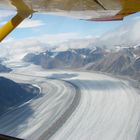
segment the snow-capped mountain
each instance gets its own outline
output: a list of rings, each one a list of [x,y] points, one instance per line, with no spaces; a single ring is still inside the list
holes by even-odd
[[[9,79],[2,77],[0,77],[0,115],[2,115],[2,113],[3,113],[8,109],[13,107],[14,106],[18,105],[23,104],[23,103],[28,101],[37,95],[38,95],[39,91],[40,90],[36,88],[31,86],[32,85],[27,84],[23,84],[17,83]]]
[[[7,60],[4,58],[0,58],[0,73],[7,73],[12,71],[12,69],[8,67],[4,64],[2,63]]]
[[[52,50],[41,53],[37,55],[35,54],[29,54],[24,57],[24,61],[33,63],[37,65],[41,65],[43,68],[48,69],[78,69],[82,69],[98,71],[106,72],[120,75],[124,75],[133,77],[140,78],[139,73],[140,75],[140,51],[139,46],[135,47],[127,48],[122,48],[117,51],[109,51],[104,48],[97,48],[99,47],[93,49],[89,48],[77,49],[69,49],[65,51],[60,51],[60,52]]]
[[[9,68],[2,64],[0,64],[0,72],[5,72],[3,73],[8,72],[12,71],[13,70]]]
[[[50,69],[55,68],[60,68],[58,69],[67,68],[77,68],[82,67],[89,63],[90,62],[97,61],[97,60],[102,58],[104,54],[103,55],[102,49],[98,48],[94,49],[94,50],[90,48],[84,48],[80,49],[70,49],[63,51],[57,52],[59,51],[49,51],[47,50],[46,52],[38,54],[38,55],[33,54],[29,54],[24,57],[24,61],[29,62],[31,62],[35,64],[40,65],[44,68]]]

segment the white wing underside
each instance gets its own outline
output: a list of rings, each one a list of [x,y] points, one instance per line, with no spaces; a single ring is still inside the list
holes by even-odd
[[[46,12],[50,14],[53,14],[63,16],[67,16],[76,18],[81,19],[85,19],[100,18],[104,17],[113,16],[117,14],[121,9],[122,8],[120,2],[116,0],[23,0],[25,3],[27,5],[34,10],[40,12]],[[5,6],[13,8],[13,7],[10,0],[0,0],[0,5],[5,5]],[[17,0],[18,3],[19,0]]]

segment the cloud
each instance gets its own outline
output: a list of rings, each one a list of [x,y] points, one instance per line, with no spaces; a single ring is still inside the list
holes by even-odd
[[[71,39],[77,39],[81,37],[78,33],[60,33],[58,34],[50,34],[44,35],[39,38],[40,41],[44,42],[48,42],[48,43],[53,45],[61,43],[67,41]]]
[[[104,34],[97,40],[96,45],[99,46],[105,46],[113,49],[114,48],[117,46],[124,47],[131,47],[135,45],[140,44],[140,31],[139,33],[140,27],[140,20],[139,18],[135,19],[135,17],[133,20],[126,23]]]
[[[1,57],[7,58],[11,61],[14,62],[21,61],[24,56],[29,53],[35,53],[40,52],[44,50],[48,47],[47,42],[46,44],[42,44],[40,41],[36,40],[30,38],[30,39],[21,40],[17,40],[7,41],[3,43],[0,44]]]
[[[16,11],[10,10],[0,10],[0,18],[4,18],[15,15]]]
[[[19,29],[24,28],[32,28],[42,26],[46,24],[41,20],[26,19],[18,26]],[[13,11],[1,10],[0,11],[0,21],[1,19],[0,26],[1,26],[5,24],[7,21],[3,18],[9,17],[13,18],[12,17],[17,13]]]
[[[44,21],[38,20],[27,19],[23,21],[18,27],[19,28],[32,28],[40,26],[42,26],[46,23],[42,22]]]
[[[11,42],[15,40],[15,38],[11,37],[8,36],[7,38],[3,40],[3,43],[6,43]]]
[[[18,39],[10,38],[6,40],[2,43],[1,42],[0,47],[1,57],[5,57],[9,59],[9,60],[13,62],[20,61],[21,61],[24,56],[29,53],[37,53],[45,51],[48,49],[52,48],[55,45],[71,39],[81,38],[80,37],[77,33],[60,33],[62,34],[48,35],[44,35],[37,37],[32,37],[24,39],[16,40]]]

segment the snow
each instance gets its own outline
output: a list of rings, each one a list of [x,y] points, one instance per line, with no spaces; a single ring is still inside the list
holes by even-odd
[[[12,110],[0,117],[0,133],[26,139],[38,139],[45,131],[49,129],[49,127],[53,125],[54,122],[62,116],[62,115],[67,109],[71,104],[75,95],[75,88],[73,87],[69,84],[62,81],[54,80],[48,80],[44,77],[45,78],[38,78],[37,79],[35,75],[29,76],[30,75],[26,76],[23,72],[22,75],[20,73],[16,74],[5,74],[4,76],[11,79],[15,80],[16,82],[29,83],[30,83],[40,88],[41,88],[42,94],[41,92],[42,95],[35,99],[33,99],[29,102],[20,106],[14,110]]]
[[[117,140],[125,140],[123,139],[132,140],[136,140],[136,134],[138,130],[140,114],[138,107],[140,104],[140,97],[132,87],[126,82],[106,76],[98,74],[92,73],[86,73],[78,72],[80,76],[73,78],[72,82],[78,86],[81,90],[82,94],[80,104],[64,126],[50,139],[53,140],[80,140],[113,140],[117,138]]]
[[[53,58],[55,58],[58,54],[58,52],[54,52],[56,53],[52,53],[54,54],[50,56]]]
[[[25,118],[24,114],[24,107],[22,110],[18,110],[19,114],[12,112],[14,116],[12,119],[11,112],[6,114],[0,118],[0,132],[2,132],[23,138],[37,140],[41,135],[41,139],[45,139],[49,134],[45,132],[42,136],[42,131],[46,132],[64,112],[68,107],[71,103],[75,95],[75,89],[70,84],[61,81],[61,79],[69,82],[77,86],[80,90],[80,94],[81,94],[79,103],[76,108],[65,123],[62,122],[62,127],[49,139],[52,140],[105,140],[115,140],[113,139],[122,140],[126,139],[129,140],[136,140],[137,134],[139,130],[140,122],[139,123],[140,113],[139,107],[140,105],[140,96],[134,88],[126,81],[101,74],[89,72],[53,70],[44,70],[40,67],[33,65],[29,65],[31,66],[19,68],[9,74],[4,75],[9,78],[14,79],[20,82],[33,82],[33,84],[37,84],[43,90],[44,96],[39,98],[35,100],[30,103],[30,108],[34,111],[33,114],[29,114],[29,115],[25,122],[20,122],[18,116]],[[45,79],[47,77],[51,77],[55,78],[55,75],[58,80]],[[28,108],[25,108],[26,114],[28,114]],[[72,75],[70,77],[66,75]],[[17,127],[18,133],[16,130]]]
[[[86,58],[86,55],[81,55],[81,57]]]

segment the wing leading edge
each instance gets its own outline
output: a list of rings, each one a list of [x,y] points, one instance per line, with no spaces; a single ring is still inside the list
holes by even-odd
[[[13,5],[12,6],[16,7],[17,11],[17,15],[1,28],[0,29],[0,42],[26,18],[33,14],[35,11],[38,12],[46,12],[52,14],[65,16],[69,16],[80,19],[94,21],[108,21],[119,20],[123,20],[124,17],[129,15],[140,11],[140,1],[138,0],[1,0],[0,2],[0,6],[4,4],[4,5],[9,6]]]

